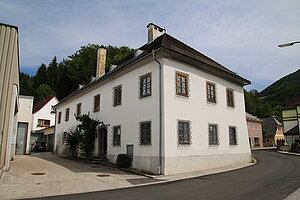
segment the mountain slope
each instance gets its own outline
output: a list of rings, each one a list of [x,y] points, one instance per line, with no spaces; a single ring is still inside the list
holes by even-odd
[[[288,97],[300,96],[300,69],[297,70],[297,71],[290,74],[280,79],[274,83],[267,87],[267,88],[260,92],[259,96],[262,97],[268,101],[273,105],[284,105],[284,100]]]

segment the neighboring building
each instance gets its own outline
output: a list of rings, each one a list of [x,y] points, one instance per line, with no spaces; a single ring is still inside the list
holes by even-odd
[[[277,146],[277,144],[282,145],[284,144],[285,140],[284,141],[283,128],[282,123],[279,122],[275,117],[276,116],[271,116],[273,117],[265,118],[263,120],[264,140],[264,146]]]
[[[17,137],[13,137],[12,147],[15,154],[22,154],[20,155],[29,154],[30,152],[30,148],[31,146],[30,139],[32,124],[32,118],[33,102],[34,98],[33,96],[29,96],[19,95],[19,104],[20,106],[18,116],[18,126]]]
[[[251,147],[263,147],[263,143],[262,128],[262,120],[248,113],[246,113],[246,117],[248,130],[249,142]]]
[[[290,144],[296,142],[300,142],[300,136],[299,138],[300,129],[300,125],[299,127],[300,121],[300,96],[296,97],[294,97],[286,99],[286,104],[282,111],[283,120],[284,134],[287,144]]]
[[[49,151],[53,151],[54,141],[54,137],[55,115],[55,111],[54,106],[59,102],[55,95],[54,95],[47,98],[42,101],[38,102],[34,105],[33,114],[33,119],[32,117],[33,124],[31,136],[31,144],[35,142],[36,141],[41,142],[45,142],[47,145],[47,150]]]
[[[32,133],[32,135],[30,139],[30,144],[33,144],[35,141],[40,142],[45,142],[46,146],[46,151],[51,152],[55,151],[54,150],[54,136],[55,126],[50,126],[52,127],[46,127],[37,131],[37,132]]]
[[[18,104],[19,82],[19,64],[18,29],[17,27],[0,23],[0,178],[3,171],[9,169],[9,163],[11,155],[11,139],[17,128],[17,114],[19,105]]]
[[[167,34],[164,29],[152,24],[148,24],[148,42],[134,53],[128,56],[116,64],[110,67],[110,71],[105,74],[106,49],[99,48],[96,79],[71,94],[56,105],[55,150],[59,155],[63,155],[67,149],[64,143],[65,136],[64,132],[76,127],[78,123],[73,115],[89,114],[91,118],[101,121],[95,141],[94,155],[106,155],[111,162],[115,162],[119,153],[127,153],[133,160],[132,167],[162,174],[173,174],[213,168],[243,163],[248,163],[251,159],[245,116],[244,93],[243,86],[251,83],[218,63]]]

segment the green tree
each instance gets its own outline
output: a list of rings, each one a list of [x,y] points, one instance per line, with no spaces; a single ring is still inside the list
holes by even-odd
[[[90,158],[93,150],[94,150],[94,144],[96,132],[96,127],[101,123],[97,120],[91,119],[87,113],[75,118],[79,121],[81,123],[77,126],[82,136],[82,140],[81,149],[84,151],[86,158]]]
[[[73,129],[68,132],[66,132],[65,143],[66,141],[67,146],[69,146],[71,153],[71,157],[77,157],[77,149],[79,145],[82,141],[82,136],[79,129],[78,128],[74,128],[76,129]]]
[[[35,91],[36,102],[37,101],[41,101],[45,99],[54,94],[54,92],[50,86],[46,84],[41,84]]]
[[[34,88],[38,88],[39,86],[43,84],[47,84],[47,68],[45,64],[41,64],[37,71],[36,75],[33,78],[33,86]]]
[[[29,74],[23,73],[21,72],[19,77],[20,81],[20,94],[22,95],[26,95],[33,96],[34,93],[33,88],[33,83],[32,79]]]

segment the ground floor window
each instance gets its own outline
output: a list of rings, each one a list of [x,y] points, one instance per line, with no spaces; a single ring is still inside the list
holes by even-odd
[[[113,144],[114,146],[118,146],[121,145],[121,126],[119,125],[117,126],[113,126]]]
[[[179,120],[178,123],[178,144],[183,145],[187,145],[191,144],[191,138],[190,125],[190,121],[185,121]]]
[[[216,124],[209,124],[209,145],[219,145],[218,127],[218,125]]]
[[[144,122],[140,122],[139,126],[139,130],[140,134],[139,132],[140,145],[151,145],[151,121],[146,121]]]
[[[260,142],[259,138],[255,137],[254,140],[255,147],[256,146],[260,146]]]
[[[229,127],[229,137],[230,145],[237,145],[237,138],[236,127]]]

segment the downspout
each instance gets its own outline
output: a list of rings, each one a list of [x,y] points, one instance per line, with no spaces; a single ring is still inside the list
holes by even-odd
[[[159,168],[158,166],[159,174],[163,173],[162,172],[162,79],[162,68],[161,63],[157,60],[155,56],[156,54],[156,50],[152,50],[152,54],[154,61],[158,63],[159,67]]]

